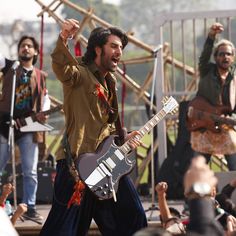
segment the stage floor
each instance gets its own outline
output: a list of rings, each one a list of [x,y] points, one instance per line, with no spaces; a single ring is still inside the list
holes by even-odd
[[[152,200],[147,198],[143,199],[141,198],[144,209],[145,209],[148,221],[148,225],[151,227],[152,226],[156,226],[160,225],[159,214],[159,212],[157,202],[152,202]],[[23,222],[19,219],[16,224],[16,229],[18,232],[20,236],[28,235],[34,236],[39,235],[40,229],[41,231],[42,226],[32,221],[28,220]],[[51,207],[51,205],[37,205],[37,210],[44,218],[45,221],[46,219],[49,211]],[[168,205],[174,207],[180,211],[181,213],[183,209],[183,201],[176,201],[172,200],[174,201],[168,201]],[[92,222],[91,225],[90,230],[88,235],[90,236],[94,235],[101,235],[97,228],[95,222]]]

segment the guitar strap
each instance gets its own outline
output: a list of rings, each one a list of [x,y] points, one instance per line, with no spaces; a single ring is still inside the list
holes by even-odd
[[[70,173],[74,179],[75,181],[74,187],[74,191],[72,195],[67,204],[67,208],[70,208],[71,205],[74,204],[80,205],[81,199],[82,199],[85,187],[85,185],[81,180],[79,176],[79,174],[76,168],[74,159],[73,159],[70,148],[68,140],[66,133],[64,133],[62,142],[65,154],[67,165]]]
[[[230,83],[230,101],[231,109],[234,110],[236,103],[236,74],[234,73],[233,74],[233,78],[231,82]],[[233,72],[235,71],[235,67],[233,71]]]
[[[124,129],[122,127],[119,114],[118,113],[117,119],[115,123],[116,130],[119,137],[120,145],[124,144],[125,140],[125,138]]]
[[[41,74],[39,69],[35,67],[36,77],[37,84],[38,94],[40,94],[41,86]]]
[[[76,169],[74,160],[71,153],[70,147],[66,133],[64,133],[62,141],[62,144],[65,155],[66,162],[69,169],[69,171],[74,178],[76,182],[80,180],[78,172]]]

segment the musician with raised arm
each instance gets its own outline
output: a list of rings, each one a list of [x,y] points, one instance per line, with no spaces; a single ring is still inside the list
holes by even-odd
[[[39,45],[35,38],[26,34],[20,38],[17,48],[18,50],[18,61],[10,60],[0,55],[0,69],[3,74],[2,81],[2,90],[0,96],[0,173],[2,174],[7,163],[11,156],[11,151],[9,151],[8,140],[9,122],[12,103],[11,98],[15,96],[13,111],[15,142],[19,147],[23,177],[23,203],[27,204],[28,209],[26,213],[23,215],[25,219],[29,219],[42,224],[43,218],[36,210],[36,197],[38,182],[37,169],[39,150],[38,144],[43,142],[43,132],[31,132],[29,127],[28,132],[21,132],[21,127],[26,127],[26,122],[21,123],[18,121],[28,117],[32,114],[37,114],[36,117],[37,121],[43,124],[47,118],[41,112],[50,108],[50,101],[47,95],[46,80],[46,73],[38,69],[34,66],[37,61],[39,50]],[[12,95],[13,83],[15,77],[15,90]]]
[[[116,91],[116,79],[114,75],[122,55],[123,50],[129,41],[126,34],[116,27],[97,27],[91,33],[88,40],[87,50],[83,57],[73,58],[68,49],[68,38],[72,38],[79,28],[79,21],[72,19],[68,19],[63,22],[56,46],[52,54],[52,67],[58,79],[62,83],[64,94],[64,107],[66,131],[60,147],[57,153],[57,174],[55,179],[53,204],[47,219],[41,231],[40,236],[63,236],[67,235],[74,236],[86,236],[93,218],[103,236],[131,236],[138,230],[147,226],[146,216],[137,193],[131,181],[127,175],[120,178],[118,190],[115,194],[113,187],[113,181],[112,170],[118,167],[123,167],[111,157],[101,162],[101,158],[95,162],[89,158],[98,148],[103,149],[107,145],[101,146],[103,142],[114,132],[114,125],[118,116],[118,105]],[[81,174],[78,170],[76,162],[83,154],[88,154],[88,159],[82,171],[87,172],[94,164],[94,170],[85,183],[79,178]],[[129,144],[132,149],[140,145],[140,141],[134,138],[140,133],[135,130],[125,137],[130,140]],[[120,160],[124,159],[122,153],[117,150],[116,157]],[[95,194],[102,190],[102,199]],[[102,179],[106,179],[106,184],[100,184]],[[93,192],[89,187],[94,187]]]
[[[215,43],[218,34],[224,30],[223,25],[219,23],[214,23],[210,28],[208,36],[205,42],[204,47],[199,60],[199,64],[200,80],[197,95],[190,103],[188,113],[188,117],[189,127],[191,131],[191,144],[193,149],[198,153],[203,154],[208,163],[212,154],[219,154],[225,156],[229,170],[236,170],[236,133],[233,127],[236,123],[231,116],[235,113],[236,91],[236,78],[234,61],[235,59],[235,48],[232,42],[225,39],[222,39]],[[210,61],[212,53],[215,63]]]

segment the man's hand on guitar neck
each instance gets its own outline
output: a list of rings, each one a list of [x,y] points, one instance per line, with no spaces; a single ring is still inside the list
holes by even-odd
[[[39,121],[41,123],[45,123],[48,117],[48,115],[46,115],[42,112],[40,112],[36,114],[36,118],[38,122]]]
[[[125,141],[128,141],[128,143],[131,149],[135,149],[143,143],[140,140],[140,133],[137,131],[132,131],[132,132],[126,135],[125,137]]]
[[[223,122],[220,126],[221,129],[226,131],[231,129],[235,129],[234,126],[233,126],[229,124],[224,124]],[[220,117],[233,120],[232,116],[223,114],[221,114]]]

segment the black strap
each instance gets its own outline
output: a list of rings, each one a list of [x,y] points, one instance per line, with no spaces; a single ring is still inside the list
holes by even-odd
[[[71,174],[74,178],[76,182],[79,180],[79,175],[75,165],[74,159],[72,155],[70,147],[66,133],[64,133],[62,141],[62,143],[65,155],[66,162],[68,167]]]
[[[66,159],[67,165],[70,167],[71,166],[73,162],[73,158],[71,152],[70,147],[66,133],[64,133],[62,141],[62,146],[63,144],[64,151],[66,155]]]
[[[124,129],[122,127],[120,119],[120,118],[119,114],[115,123],[116,130],[118,134],[120,143],[121,145],[125,142],[125,138]]]

